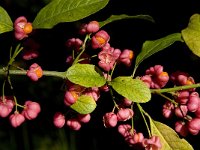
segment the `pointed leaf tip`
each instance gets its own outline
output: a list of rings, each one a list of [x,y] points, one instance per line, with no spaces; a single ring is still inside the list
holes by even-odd
[[[46,29],[54,27],[57,24],[63,22],[71,22],[79,20],[84,18],[88,16],[97,12],[103,8],[108,4],[109,0],[53,0],[43,8],[40,10],[35,19],[33,22],[33,27],[36,28],[46,28]]]
[[[13,23],[10,17],[4,8],[0,6],[0,34],[6,32],[12,31],[13,29]]]
[[[195,14],[191,16],[189,22],[188,27],[182,30],[181,33],[184,40],[186,44],[192,52],[196,55],[200,57],[200,14]]]

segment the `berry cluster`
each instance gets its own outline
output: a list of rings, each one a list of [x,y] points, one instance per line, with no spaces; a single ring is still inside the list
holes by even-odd
[[[131,126],[128,124],[122,124],[118,126],[118,132],[123,136],[125,140],[129,145],[130,147],[134,147],[134,149],[144,149],[145,147],[145,150],[160,150],[162,147],[162,143],[161,145],[160,138],[157,136],[152,136],[152,137],[148,139],[149,138],[144,138],[144,137],[143,133],[139,132],[137,133],[135,130],[133,131]]]
[[[117,64],[122,64],[127,67],[131,67],[134,56],[133,50],[126,48],[122,50],[112,47],[110,44],[111,37],[105,30],[101,30],[98,21],[92,21],[87,24],[82,24],[78,32],[80,36],[84,36],[84,40],[78,37],[74,37],[66,40],[65,45],[67,50],[70,54],[66,57],[66,62],[70,67],[77,63],[84,64],[91,64],[93,60],[99,68],[106,81],[104,85],[100,87],[86,87],[73,83],[64,77],[65,89],[63,104],[69,108],[75,104],[81,96],[88,96],[96,104],[99,99],[102,92],[108,92],[111,96],[114,104],[112,111],[106,112],[103,116],[102,121],[105,127],[106,128],[117,127],[118,131],[123,137],[130,147],[149,150],[160,150],[162,146],[160,138],[149,132],[149,137],[145,138],[143,133],[136,131],[136,129],[133,125],[134,112],[133,108],[134,104],[133,101],[126,98],[119,98],[114,96],[112,87],[109,84],[112,79],[114,70]],[[200,98],[198,92],[195,91],[195,88],[191,88],[186,90],[176,90],[173,92],[168,93],[172,98],[167,97],[161,93],[158,93],[162,96],[167,99],[162,110],[164,117],[169,118],[175,116],[179,119],[175,124],[175,129],[180,135],[185,136],[189,133],[196,136],[200,130]],[[0,99],[0,117],[5,117],[9,116],[10,122],[13,127],[19,127],[26,119],[29,120],[35,119],[41,111],[40,105],[36,102],[28,100],[23,106],[18,103],[15,96],[5,96],[3,91],[3,95]],[[163,66],[159,65],[156,65],[147,69],[144,76],[137,77],[146,84],[148,90],[151,89],[161,89],[165,87],[170,80],[174,86],[182,86],[195,84],[194,79],[186,73],[178,71],[170,75],[164,71]],[[59,111],[54,114],[53,119],[53,123],[57,128],[61,128],[65,125],[74,130],[79,130],[83,124],[88,123],[91,119],[91,114],[89,113],[82,114],[67,108],[67,113]],[[17,18],[14,24],[15,36],[16,40],[21,40],[27,38],[32,31],[32,25],[23,15],[22,17]],[[38,49],[41,47],[30,38],[23,42],[23,53],[22,58],[25,60],[29,60],[39,57]],[[36,63],[33,63],[26,72],[26,76],[30,78],[33,81],[38,81],[44,74],[42,67]],[[7,81],[11,83],[9,76],[9,68],[17,55],[22,49],[17,49],[12,57],[6,68],[7,74]],[[18,107],[24,108],[20,114],[18,110]],[[13,114],[10,113],[13,111],[15,105],[15,110]],[[132,125],[128,124],[131,119]],[[95,51],[98,54],[94,54]]]
[[[105,71],[111,71],[116,63],[122,63],[126,65],[126,66],[130,66],[134,57],[134,53],[133,51],[129,49],[124,49],[122,52],[121,50],[117,48],[111,47],[109,43],[110,39],[110,35],[104,30],[100,30],[99,23],[96,21],[92,21],[87,24],[84,24],[80,27],[79,32],[82,36],[86,34],[91,36],[90,40],[88,42],[92,49],[99,49],[98,56],[99,61],[98,62],[98,66],[104,70]],[[74,51],[76,55],[80,54],[80,51],[86,46],[84,42],[79,38],[71,38],[66,41],[66,44],[67,48]],[[90,63],[89,59],[93,57],[94,56],[89,56],[89,54],[84,52],[80,57],[79,63]],[[75,60],[75,56],[71,55],[69,55],[66,60],[67,64],[72,64]]]
[[[175,129],[179,134],[183,136],[187,136],[188,134],[189,133],[193,135],[197,135],[199,133],[200,129],[200,98],[198,92],[195,91],[195,87],[187,90],[181,90],[174,92],[176,93],[171,93],[172,95],[172,100],[171,98],[170,102],[168,98],[163,106],[162,113],[165,118],[170,118],[175,115],[178,120],[175,124]],[[167,84],[169,80],[173,83],[175,87],[178,86],[190,85],[195,84],[195,82],[193,78],[187,73],[179,71],[173,72],[169,78],[169,76],[167,72],[163,72],[163,67],[160,65],[155,65],[154,67],[150,67],[150,68],[146,70],[146,75],[145,75],[139,78],[148,86],[148,87],[154,89],[158,89],[163,88]]]
[[[175,124],[175,129],[180,135],[185,136],[189,133],[193,135],[197,135],[199,133],[200,129],[200,98],[198,92],[196,92],[194,88],[186,90],[176,91],[173,95],[174,102],[166,102],[163,106],[163,115],[167,118],[171,118],[174,114],[178,119],[178,120]],[[178,71],[173,73],[172,72],[171,79],[175,86],[184,85],[190,85],[195,83],[194,79],[187,73]]]
[[[125,49],[122,51],[117,48],[111,47],[109,42],[110,38],[109,34],[104,30],[100,30],[99,25],[97,21],[92,21],[87,24],[82,25],[79,31],[79,34],[89,36],[87,43],[79,38],[74,37],[67,40],[65,44],[68,49],[73,53],[67,57],[66,61],[69,65],[73,65],[74,62],[85,63],[91,63],[91,58],[95,58],[85,51],[82,53],[81,51],[86,48],[86,45],[92,49],[99,49],[98,54],[98,66],[103,69],[103,73],[105,78],[108,82],[112,80],[112,76],[109,72],[113,70],[116,65],[121,63],[129,67],[131,66],[134,56],[134,52],[129,49]],[[103,117],[103,123],[106,128],[116,127],[118,123],[124,122],[128,121],[134,117],[133,102],[125,98],[117,104],[114,99],[114,106],[113,111],[105,113]],[[83,95],[91,96],[96,103],[100,97],[100,92],[103,91],[105,92],[112,91],[112,90],[107,83],[101,87],[97,88],[98,87],[86,88],[82,86],[66,81],[67,90],[65,91],[64,104],[69,107],[74,104],[75,104],[79,97]],[[127,124],[120,124],[118,127],[119,133],[121,133],[130,146],[135,146],[139,144],[143,148],[149,149],[154,148],[160,149],[162,147],[158,136],[151,136],[149,139],[145,138],[142,133],[137,133],[133,130],[131,126]],[[65,114],[61,112],[56,112],[53,120],[55,127],[62,128],[65,124],[69,127],[74,130],[79,130],[82,124],[90,121],[91,115],[87,114],[72,113],[69,117],[69,113]],[[146,77],[151,80],[151,86],[158,87],[164,87],[168,80],[168,73],[164,72],[162,66],[158,65],[149,70]],[[128,129],[124,129],[122,128],[128,125]],[[157,79],[155,75],[159,75]],[[79,58],[77,61],[77,57]]]
[[[34,101],[27,100],[23,106],[22,106],[17,103],[16,102],[16,98],[12,96],[2,96],[4,97],[0,97],[0,117],[4,117],[3,118],[10,116],[9,117],[10,122],[13,127],[17,127],[21,125],[25,120],[25,119],[30,120],[35,119],[37,117],[41,110],[40,105],[36,102],[32,102]],[[20,113],[17,108],[19,107],[22,107],[23,109]],[[15,111],[13,113],[14,106],[16,107]],[[12,114],[10,113],[13,112]]]
[[[67,82],[67,85],[68,87],[65,93],[64,102],[65,105],[69,107],[70,106],[76,102],[81,95],[85,95],[89,96],[96,102],[99,98],[100,96],[99,89],[94,87],[95,88],[86,88],[76,84],[70,83],[72,82]],[[68,116],[66,116],[62,113],[60,112],[56,112],[53,119],[54,125],[59,128],[62,128],[65,124],[70,127],[70,128],[74,130],[78,130],[81,128],[81,124],[89,122],[91,117],[90,114],[84,114],[74,113],[74,112],[70,114],[68,112]]]

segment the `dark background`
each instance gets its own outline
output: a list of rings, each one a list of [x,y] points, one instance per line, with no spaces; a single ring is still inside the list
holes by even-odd
[[[66,127],[62,129],[56,129],[52,123],[52,116],[58,110],[63,110],[67,108],[63,104],[63,92],[60,88],[63,82],[58,79],[44,77],[37,83],[30,82],[30,80],[23,77],[12,78],[14,85],[16,95],[22,104],[27,99],[32,99],[41,103],[42,111],[38,118],[31,121],[27,121],[21,126],[15,129],[10,125],[8,119],[0,119],[0,150],[62,150],[106,150],[110,149],[121,150],[131,150],[118,133],[116,128],[112,129],[104,128],[102,121],[102,117],[104,113],[112,110],[112,102],[109,96],[103,95],[97,104],[97,108],[92,114],[92,118],[90,122],[82,127],[81,131],[75,132],[70,130]],[[127,0],[110,0],[109,4],[103,9],[97,13],[89,17],[80,20],[80,22],[85,22],[93,20],[103,21],[112,14],[122,14],[135,15],[144,14],[152,16],[156,23],[152,23],[144,20],[126,20],[114,22],[102,28],[112,36],[110,42],[113,47],[123,49],[128,48],[133,49],[136,55],[140,52],[142,44],[145,40],[154,40],[170,34],[178,32],[187,27],[189,19],[194,13],[200,13],[200,1],[196,0],[185,1],[173,0],[154,1],[144,0],[137,1]],[[68,38],[76,37],[76,32],[75,23],[62,23],[57,25],[51,30],[43,30],[39,31],[33,37],[41,44],[40,53],[40,58],[33,60],[42,64],[43,69],[48,70],[66,71],[67,67],[65,63],[66,55],[66,51],[64,43]],[[143,62],[138,69],[136,73],[138,75],[144,74],[145,69],[157,64],[161,64],[167,72],[171,73],[177,70],[188,72],[195,78],[196,82],[200,81],[199,68],[199,58],[193,54],[184,43],[177,42],[165,50],[159,53],[154,55]],[[33,20],[39,10],[49,2],[48,0],[44,1],[30,0],[2,0],[0,4],[9,14],[12,20],[22,15],[26,16],[30,22]],[[164,101],[161,97],[153,96],[152,101],[143,105],[146,111],[151,115],[153,119],[163,122],[173,127],[174,122],[166,120],[161,116],[161,105]],[[0,61],[2,65],[6,63],[10,46],[15,44],[12,33],[5,33],[0,36]],[[185,138],[192,144],[195,150],[199,150],[200,146],[198,140],[200,136],[189,136]],[[130,75],[131,71],[124,67],[119,69],[116,75]],[[139,131],[146,131],[142,120],[138,119],[137,127]],[[34,61],[29,61],[26,65],[30,64]],[[8,87],[6,93],[10,92]]]

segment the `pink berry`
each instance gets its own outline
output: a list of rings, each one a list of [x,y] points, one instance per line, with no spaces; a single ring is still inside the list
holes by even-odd
[[[116,114],[112,112],[107,112],[109,113],[106,113],[103,117],[104,126],[107,127],[115,127],[117,124],[117,115]]]
[[[122,108],[118,110],[120,111],[117,112],[117,117],[118,121],[125,121],[133,117],[134,113],[132,109],[126,108]]]
[[[172,115],[174,114],[174,104],[168,101],[167,100],[163,106],[162,113],[165,118],[169,118],[173,116]]]
[[[24,16],[21,16],[17,18],[14,23],[15,37],[17,40],[21,40],[29,36],[27,35],[32,32],[32,25],[29,21],[28,23],[27,20]]]
[[[146,75],[149,75],[151,78],[150,88],[157,88],[155,89],[163,88],[167,83],[169,79],[169,77],[168,73],[163,71],[163,66],[159,65],[155,65],[154,67],[150,67],[150,68],[146,70]],[[149,78],[147,81],[149,80],[150,82]]]
[[[152,80],[150,75],[145,75],[141,77],[140,76],[140,80],[141,80],[146,84],[148,88],[150,88],[152,83]]]
[[[30,120],[34,119],[38,116],[38,112],[39,114],[41,110],[39,103],[30,101],[26,101],[25,103],[25,107],[23,111],[22,112],[22,113],[26,119]]]
[[[22,56],[24,60],[30,60],[38,57],[39,56],[39,52],[36,50],[26,50],[25,52],[24,50],[23,56]]]
[[[144,141],[144,137],[143,133],[136,133],[133,135],[133,139],[134,143],[132,144],[141,143],[142,143],[143,139]]]
[[[199,133],[200,127],[200,118],[193,118],[192,120],[188,122],[188,128],[190,133],[194,135],[197,135]]]
[[[128,136],[130,134],[131,126],[132,125],[126,124],[122,124],[118,126],[118,132],[124,137]]]
[[[133,101],[126,98],[124,98],[123,101],[123,105],[127,107],[131,106],[133,103]]]
[[[75,103],[77,100],[79,96],[78,95],[75,91],[66,91],[64,101],[65,105],[69,106]]]
[[[56,127],[58,128],[62,128],[65,124],[65,116],[60,112],[56,112],[53,118],[53,122]]]
[[[98,31],[100,27],[99,28],[99,23],[96,21],[92,21],[88,23],[86,29],[87,33],[94,33]]]
[[[186,104],[188,102],[190,94],[189,91],[185,90],[181,91],[180,90],[177,94],[177,99],[176,97],[175,101],[181,104]]]
[[[83,35],[87,33],[86,27],[87,29],[87,24],[81,24],[79,31],[79,34]]]
[[[173,111],[170,109],[164,109],[163,108],[162,113],[165,118],[171,118],[173,114]]]
[[[144,145],[145,149],[150,150],[152,149],[152,150],[156,149],[154,150],[160,150],[162,147],[162,143],[161,145],[160,138],[157,136],[153,136],[149,139],[144,139],[143,142],[143,147]]]
[[[195,112],[196,117],[200,118],[200,104]]]
[[[68,126],[72,129],[77,131],[78,130],[81,128],[81,124],[77,119],[73,118],[66,121],[68,122],[66,122],[67,126]]]
[[[83,43],[83,41],[78,38],[70,38],[72,39],[68,39],[65,44],[68,48],[70,48],[74,50],[77,50],[78,51],[82,45]]]
[[[187,104],[188,109],[191,113],[192,112],[198,111],[197,110],[199,106],[200,102],[199,94],[196,92],[192,92],[189,97],[189,100]]]
[[[78,120],[83,123],[88,123],[90,121],[91,117],[91,115],[89,114],[79,114],[78,116]]]
[[[29,70],[27,72],[27,76],[33,81],[39,81],[37,80],[43,76],[43,71],[41,67],[36,63],[33,63],[29,68]]]
[[[92,42],[91,45],[92,43],[92,48],[95,49],[104,47],[108,42],[110,38],[110,37],[106,31],[102,30],[99,31],[92,37],[91,42]]]
[[[175,131],[179,133],[181,136],[186,137],[188,134],[188,129],[185,123],[186,122],[178,121],[175,123]]]
[[[185,117],[188,111],[188,109],[186,105],[180,105],[180,106],[175,108],[175,115],[180,118],[181,118]]]
[[[13,97],[11,97],[5,96],[3,101],[3,97],[0,97],[0,117],[6,117],[10,114],[13,109],[14,105]]]
[[[83,95],[87,95],[92,97],[95,101],[99,101],[98,100],[100,96],[99,90],[98,87],[94,87],[90,88],[87,88],[83,93]]]
[[[113,69],[115,63],[120,55],[121,51],[119,49],[115,49],[111,47],[112,48],[106,49],[108,50],[103,50],[98,53],[98,57],[100,61],[98,63],[99,67],[103,68],[106,71],[111,71],[109,70]]]
[[[19,112],[16,112],[10,116],[9,119],[12,126],[16,128],[17,127],[21,125],[25,120],[24,116],[23,115],[18,113]]]
[[[119,61],[126,65],[127,66],[131,66],[132,61],[134,57],[134,52],[132,50],[126,49],[124,50],[123,50],[119,58]]]

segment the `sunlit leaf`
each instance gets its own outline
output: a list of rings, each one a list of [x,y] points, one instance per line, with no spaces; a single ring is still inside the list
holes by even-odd
[[[33,27],[36,28],[51,28],[57,24],[63,22],[71,22],[79,20],[84,18],[88,16],[97,12],[106,6],[109,1],[110,0],[54,0],[51,2],[42,9],[40,11],[33,22]]]
[[[181,31],[182,35],[183,38],[185,42],[191,51],[196,55],[200,57],[200,14],[195,14],[191,16],[190,19],[189,23],[187,28],[186,28]]]
[[[98,87],[102,86],[106,83],[106,79],[100,74],[95,70],[95,66],[90,64],[75,64],[68,69],[66,73],[66,77],[72,82],[76,84],[83,85],[81,86],[88,87]]]
[[[122,15],[112,15],[104,21],[100,22],[99,21],[100,27],[102,27],[106,25],[115,21],[126,19],[140,19],[147,20],[153,22],[154,22],[153,18],[151,16],[147,15],[139,15],[131,16],[124,14],[120,14]]]
[[[118,77],[114,79],[113,79],[110,84],[115,91],[117,92],[121,95],[133,101],[133,102],[144,103],[149,101],[151,97],[150,89],[146,86],[144,82],[138,79],[133,79],[130,77]]]
[[[178,135],[173,129],[166,125],[160,122],[152,120],[153,119],[149,118],[150,119],[150,123],[152,135],[159,136],[162,144],[162,150],[193,150],[192,146],[184,139],[179,137]]]
[[[174,33],[159,39],[151,41],[145,41],[142,47],[142,50],[138,55],[136,59],[135,67],[136,66],[138,66],[141,62],[149,57],[154,54],[162,50],[163,50],[171,45],[175,42],[178,41],[182,41],[181,34],[182,33]]]
[[[9,15],[8,14],[5,9],[0,6],[0,34],[6,32],[12,31],[13,29],[13,23]]]
[[[70,107],[74,110],[81,114],[88,114],[94,111],[96,107],[96,103],[92,97],[91,96],[83,95],[81,96],[80,96],[76,102],[77,103],[72,104]]]

